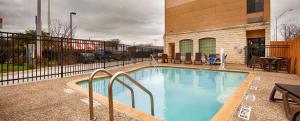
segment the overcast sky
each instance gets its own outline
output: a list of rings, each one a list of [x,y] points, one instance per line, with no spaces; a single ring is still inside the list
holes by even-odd
[[[272,34],[272,38],[275,38],[275,29],[276,21],[275,23],[276,17],[277,17],[284,12],[290,9],[294,9],[292,11],[286,12],[283,16],[278,19],[278,30],[279,28],[280,30],[280,25],[283,23],[299,23],[300,25],[300,0],[271,0],[271,22],[272,28],[271,30]],[[279,30],[278,31],[278,40],[282,40],[281,34]]]
[[[164,21],[164,2],[160,0],[88,0],[51,0],[51,20],[58,20],[65,22],[69,22],[69,12],[72,11],[77,12],[77,15],[73,17],[73,24],[77,25],[77,28],[75,38],[83,38],[87,39],[90,35],[92,39],[98,39],[105,40],[115,38],[121,39],[123,43],[132,44],[136,41],[136,44],[141,43],[157,43],[154,45],[163,45]],[[35,29],[35,20],[37,0],[0,0],[0,16],[2,16],[4,20],[4,27],[2,31],[17,32],[24,32],[24,29]],[[47,31],[47,0],[42,0],[42,18],[43,30]]]
[[[82,38],[86,39],[88,38],[105,40],[115,38],[121,39],[123,43],[130,44],[137,43],[155,43],[157,45],[163,45],[164,23],[164,0],[87,0],[51,0],[51,19],[55,20],[59,19],[60,21],[67,22],[69,21],[69,12],[74,11],[78,13],[73,19],[74,23],[77,27],[75,38]],[[4,21],[4,27],[1,31],[16,32],[24,32],[25,29],[35,29],[36,3],[37,0],[0,0],[0,17],[3,17]],[[271,10],[272,18],[272,25],[275,23],[275,17],[286,10],[292,8],[296,10],[286,13],[283,17],[279,19],[279,23],[294,21],[300,21],[300,0],[271,0],[272,4]],[[42,18],[43,30],[47,31],[47,0],[42,0]],[[272,30],[274,30],[274,26],[272,26]]]

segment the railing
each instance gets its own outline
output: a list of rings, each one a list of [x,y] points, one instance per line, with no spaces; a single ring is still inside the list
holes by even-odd
[[[264,57],[269,56],[282,57],[286,57],[286,59],[289,55],[290,47],[287,45],[264,45],[262,46],[247,46],[246,49],[247,50],[246,55],[247,62],[249,62],[252,57],[253,56]]]
[[[161,52],[163,51],[157,48],[149,47],[130,46],[114,41],[88,40],[64,38],[45,36],[36,36],[25,34],[16,33],[0,32],[0,85],[9,85],[45,79],[58,78],[91,72],[97,69],[104,69],[119,66],[123,66],[145,61],[150,61],[150,54]]]
[[[152,65],[152,66],[157,68],[158,63],[159,65],[158,59],[154,59],[156,58],[152,55],[154,54],[151,54],[150,57],[151,58],[150,65]],[[154,65],[153,63],[154,60]]]
[[[90,120],[95,120],[94,116],[93,105],[93,81],[94,77],[97,73],[102,72],[106,74],[111,77],[114,75],[108,71],[104,69],[99,69],[95,71],[94,71],[89,78],[88,82],[89,92],[89,104],[90,116]],[[116,79],[117,81],[128,89],[129,89],[131,93],[132,107],[133,108],[135,108],[135,105],[134,92],[132,88],[130,86],[118,79]]]
[[[109,119],[110,121],[114,121],[114,117],[113,100],[113,86],[115,79],[116,81],[118,77],[122,75],[126,77],[128,79],[134,84],[145,92],[150,96],[151,109],[151,113],[154,117],[154,105],[153,96],[151,92],[147,89],[144,87],[134,79],[127,74],[123,72],[116,72],[118,73],[114,74],[109,83],[108,87],[108,91],[109,95],[108,94],[109,102]]]

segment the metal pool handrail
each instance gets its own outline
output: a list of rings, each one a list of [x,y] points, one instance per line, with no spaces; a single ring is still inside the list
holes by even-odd
[[[156,70],[158,70],[157,66],[160,63],[154,57],[152,54],[150,55],[151,61],[150,61],[150,65],[152,65],[153,67],[155,67]],[[155,64],[152,64],[152,61],[154,60]],[[156,65],[155,65],[156,64]]]
[[[94,71],[89,78],[88,82],[89,88],[89,104],[90,116],[90,120],[95,120],[94,116],[93,105],[93,85],[92,80],[93,80],[95,75],[99,72],[102,72],[106,74],[111,77],[114,75],[108,71],[104,69],[99,69],[95,71]],[[136,108],[135,107],[134,92],[132,88],[130,86],[118,79],[116,79],[117,81],[128,89],[129,89],[131,93],[132,107],[132,108]]]
[[[108,86],[109,86],[108,90],[109,96],[108,94],[109,100],[109,119],[110,121],[114,121],[114,117],[113,104],[113,84],[114,82],[117,78],[118,77],[122,75],[126,77],[128,79],[138,87],[148,94],[150,97],[151,109],[151,113],[154,117],[154,105],[153,96],[151,92],[147,89],[144,87],[134,79],[131,77],[126,73],[120,71],[113,75],[113,76],[110,81]]]

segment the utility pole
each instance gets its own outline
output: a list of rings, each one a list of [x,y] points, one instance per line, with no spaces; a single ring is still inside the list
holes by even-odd
[[[41,52],[41,42],[40,38],[42,37],[40,37],[42,34],[42,28],[41,13],[41,0],[37,0],[37,17],[36,32],[37,37],[36,46],[36,52],[38,57],[41,57],[42,53]]]
[[[72,37],[70,37],[72,40],[73,36],[73,24],[72,15],[76,15],[76,13],[74,12],[70,12],[70,33],[71,31],[70,36]]]
[[[48,0],[48,31],[49,35],[51,35],[50,31],[51,33],[51,24],[50,11],[50,0]]]
[[[72,19],[72,15],[76,15],[76,13],[74,12],[70,12],[70,34],[71,38],[70,36],[71,40],[73,37],[73,32]]]

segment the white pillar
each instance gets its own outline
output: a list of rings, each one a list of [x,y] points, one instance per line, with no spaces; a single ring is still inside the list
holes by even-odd
[[[221,63],[220,68],[221,70],[225,69],[225,59],[224,48],[221,48],[220,53],[220,59]]]

